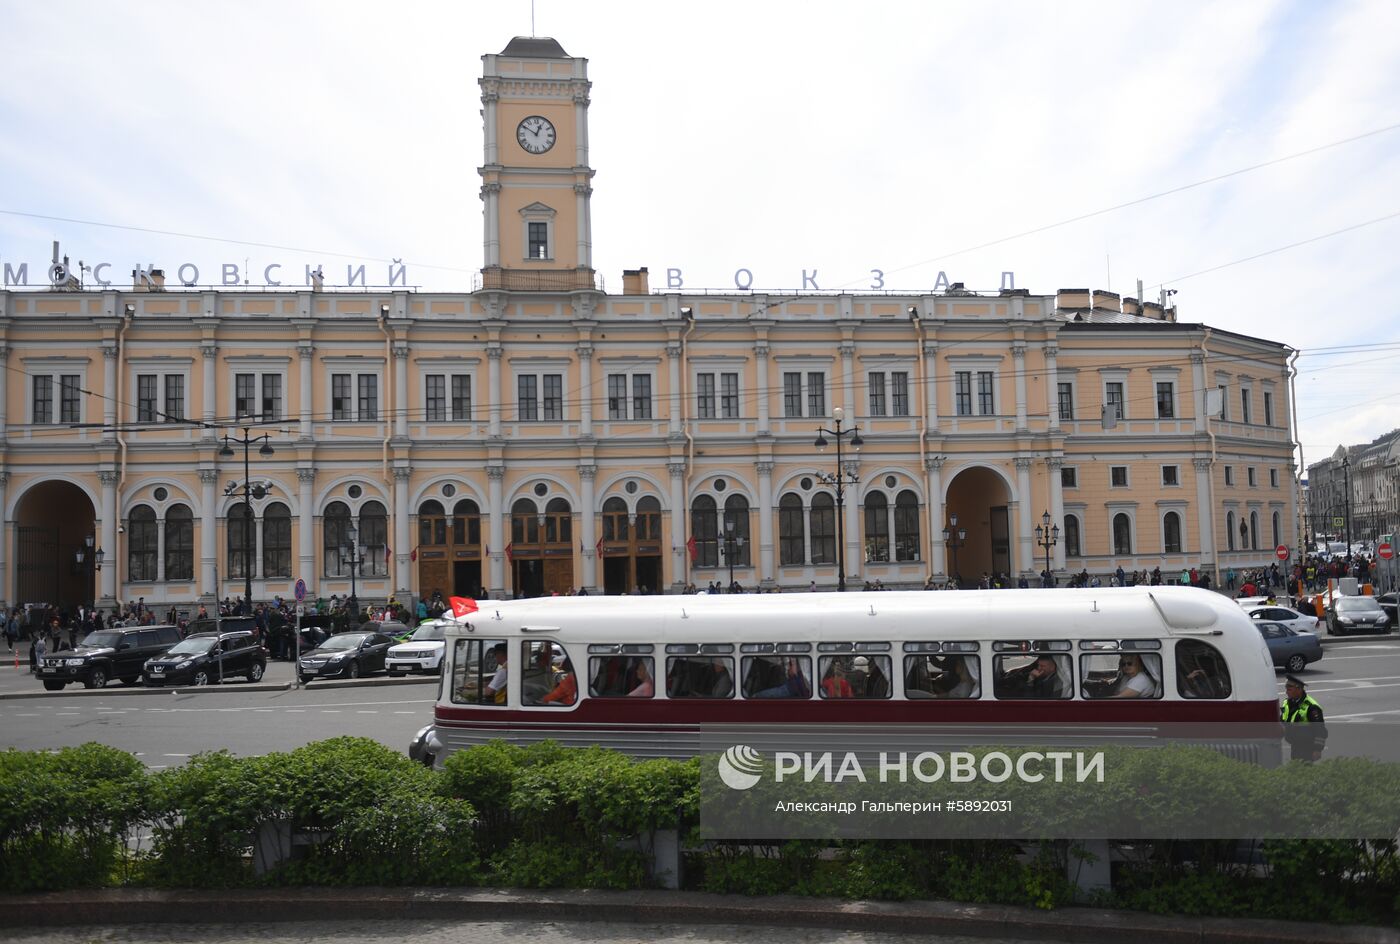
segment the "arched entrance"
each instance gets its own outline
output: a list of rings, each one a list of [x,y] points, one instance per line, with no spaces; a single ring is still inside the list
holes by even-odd
[[[511,542],[506,549],[512,572],[512,591],[515,598],[544,596],[555,593],[564,594],[573,587],[573,564],[572,511],[567,499],[551,498],[542,512],[532,499],[522,498],[513,503],[511,515]]]
[[[447,596],[483,597],[481,519],[479,506],[471,499],[457,499],[449,513],[437,499],[422,502],[418,510],[418,593],[420,597],[430,597],[435,591]]]
[[[1006,482],[993,470],[983,467],[973,467],[958,473],[949,484],[945,501],[945,526],[953,533],[948,548],[948,566],[950,575],[959,574],[965,585],[975,585],[983,574],[1012,576],[1009,506],[1011,496]],[[958,532],[966,530],[966,537],[962,547],[954,547]],[[950,522],[955,514],[958,520],[955,529]]]
[[[661,578],[661,506],[654,496],[645,496],[638,500],[636,513],[629,512],[623,498],[608,498],[603,507],[603,534],[599,545],[603,562],[604,592],[608,594],[628,594],[635,588],[642,593],[659,593]]]
[[[98,545],[95,510],[87,495],[78,486],[62,481],[48,481],[35,486],[23,495],[15,514],[15,604],[49,603],[71,611],[81,604],[91,605],[99,597],[97,566],[94,558]],[[107,567],[116,566],[117,548],[103,548]],[[78,551],[83,551],[81,564],[78,559]]]

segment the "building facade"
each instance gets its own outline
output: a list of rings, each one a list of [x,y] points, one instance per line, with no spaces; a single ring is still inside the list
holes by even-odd
[[[1327,459],[1308,467],[1309,482],[1307,515],[1311,538],[1326,536],[1331,540],[1374,545],[1384,535],[1400,532],[1400,430],[1394,430],[1366,444],[1339,447]]]
[[[987,572],[1034,578],[1047,561],[1034,529],[1046,519],[1060,532],[1048,555],[1053,571],[1245,566],[1269,562],[1274,545],[1293,542],[1297,496],[1286,346],[1178,321],[1174,310],[1094,290],[925,293],[694,294],[650,291],[645,268],[624,273],[622,293],[606,294],[592,262],[587,64],[548,39],[518,39],[485,60],[482,80],[484,267],[470,292],[179,289],[145,278],[130,291],[6,290],[0,293],[0,354],[7,369],[0,393],[1,592],[6,603],[135,600],[183,605],[241,593],[248,579],[257,598],[288,594],[299,577],[315,596],[357,590],[362,599],[456,594],[507,597],[589,588],[594,592],[660,592],[716,581],[791,590],[854,581],[904,587]],[[819,427],[833,429],[839,408],[843,432],[858,426],[862,449],[845,439],[841,461],[814,448]],[[224,435],[269,436],[249,449],[224,450]],[[105,552],[100,573],[76,554],[87,547]],[[1225,408],[1208,416],[1217,388]],[[841,475],[840,508],[829,479]]]

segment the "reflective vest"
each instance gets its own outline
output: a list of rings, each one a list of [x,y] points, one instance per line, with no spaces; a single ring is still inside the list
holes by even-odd
[[[1290,703],[1286,696],[1281,701],[1281,720],[1286,723],[1308,723],[1308,714],[1310,707],[1322,707],[1309,695],[1305,695],[1296,708],[1290,713]]]

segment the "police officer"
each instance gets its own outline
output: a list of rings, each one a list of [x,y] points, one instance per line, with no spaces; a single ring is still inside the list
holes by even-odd
[[[1327,736],[1322,707],[1307,693],[1304,683],[1293,675],[1287,675],[1285,686],[1285,696],[1281,701],[1281,718],[1285,726],[1284,735],[1290,746],[1290,758],[1294,760],[1315,761],[1320,760]]]

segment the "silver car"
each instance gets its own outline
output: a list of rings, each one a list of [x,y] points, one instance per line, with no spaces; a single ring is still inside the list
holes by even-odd
[[[1324,654],[1316,633],[1296,631],[1280,623],[1259,621],[1255,623],[1267,645],[1273,664],[1295,674],[1303,671],[1309,663],[1320,660]]]

